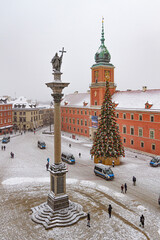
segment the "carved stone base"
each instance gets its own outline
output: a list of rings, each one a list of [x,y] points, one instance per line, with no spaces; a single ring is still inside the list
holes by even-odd
[[[87,214],[81,210],[83,210],[82,205],[69,201],[69,206],[70,207],[55,211],[54,211],[49,207],[47,203],[44,203],[38,206],[31,209],[33,213],[32,214],[31,219],[35,222],[39,224],[41,224],[46,228],[44,229],[49,229],[55,227],[62,227],[71,225],[79,221],[80,218],[82,218],[86,217]]]
[[[54,211],[69,207],[69,202],[68,195],[65,195],[67,194],[58,197],[54,197],[54,196],[51,192],[48,196],[47,203],[50,208]]]

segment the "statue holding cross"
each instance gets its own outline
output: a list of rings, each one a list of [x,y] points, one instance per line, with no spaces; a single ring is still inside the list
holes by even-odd
[[[54,57],[53,57],[51,61],[54,73],[55,72],[60,72],[62,61],[63,53],[66,53],[66,51],[64,51],[64,47],[63,46],[62,51],[58,51],[61,52],[61,56],[59,57],[57,52]]]

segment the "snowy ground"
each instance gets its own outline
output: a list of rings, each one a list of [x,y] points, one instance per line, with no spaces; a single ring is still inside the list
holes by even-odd
[[[126,157],[122,159],[121,165],[114,168],[113,169],[116,178],[112,181],[106,181],[94,175],[93,169],[94,164],[90,157],[89,152],[91,147],[91,143],[88,139],[77,137],[76,140],[71,139],[70,134],[62,133],[62,151],[70,151],[76,156],[76,165],[68,165],[67,182],[67,193],[70,199],[81,204],[85,212],[90,211],[91,217],[91,229],[86,226],[87,220],[83,219],[73,226],[62,228],[57,228],[46,231],[42,226],[31,221],[31,208],[40,204],[46,201],[49,190],[49,173],[45,169],[46,160],[48,156],[53,161],[53,135],[42,134],[43,129],[33,133],[28,133],[11,137],[10,143],[6,144],[6,151],[0,150],[0,211],[1,215],[0,226],[0,240],[57,240],[61,239],[70,240],[78,239],[85,240],[104,240],[140,240],[147,239],[156,240],[160,239],[160,208],[157,201],[160,191],[160,168],[152,168],[149,166],[150,156],[127,150]],[[37,146],[37,140],[44,140],[47,145],[47,150],[40,150]],[[144,229],[139,226],[139,218],[142,212],[145,217],[145,227]],[[120,188],[121,184],[126,182],[128,186],[127,194],[120,193]],[[112,218],[109,220],[107,209],[110,203],[113,208]],[[137,186],[132,186],[132,177],[134,174],[137,179]],[[15,158],[11,160],[10,155],[11,150],[15,153]],[[77,156],[80,151],[82,155],[81,159]],[[70,142],[72,147],[68,148]]]

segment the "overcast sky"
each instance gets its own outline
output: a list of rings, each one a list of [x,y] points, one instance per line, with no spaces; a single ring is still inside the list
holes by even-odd
[[[0,0],[0,95],[9,95],[13,97],[25,96],[30,99],[47,101],[52,99],[50,95],[52,91],[44,84],[53,80],[51,60],[55,53],[64,47],[67,52],[63,57],[62,70],[62,81],[71,83],[64,91],[64,94],[73,93],[74,91],[85,92],[89,89],[89,85],[91,82],[91,71],[90,67],[95,63],[94,56],[100,45],[102,16],[104,17],[105,44],[111,55],[111,62],[115,67],[115,82],[117,85],[117,90],[136,89],[140,89],[146,85],[149,89],[160,88],[160,0],[78,0]]]

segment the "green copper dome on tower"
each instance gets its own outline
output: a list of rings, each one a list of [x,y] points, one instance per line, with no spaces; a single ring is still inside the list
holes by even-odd
[[[95,60],[97,64],[100,63],[105,64],[105,65],[109,63],[111,59],[111,56],[109,52],[104,44],[105,39],[104,36],[104,26],[103,22],[104,22],[102,18],[102,29],[101,40],[101,44],[98,50],[95,55]]]

